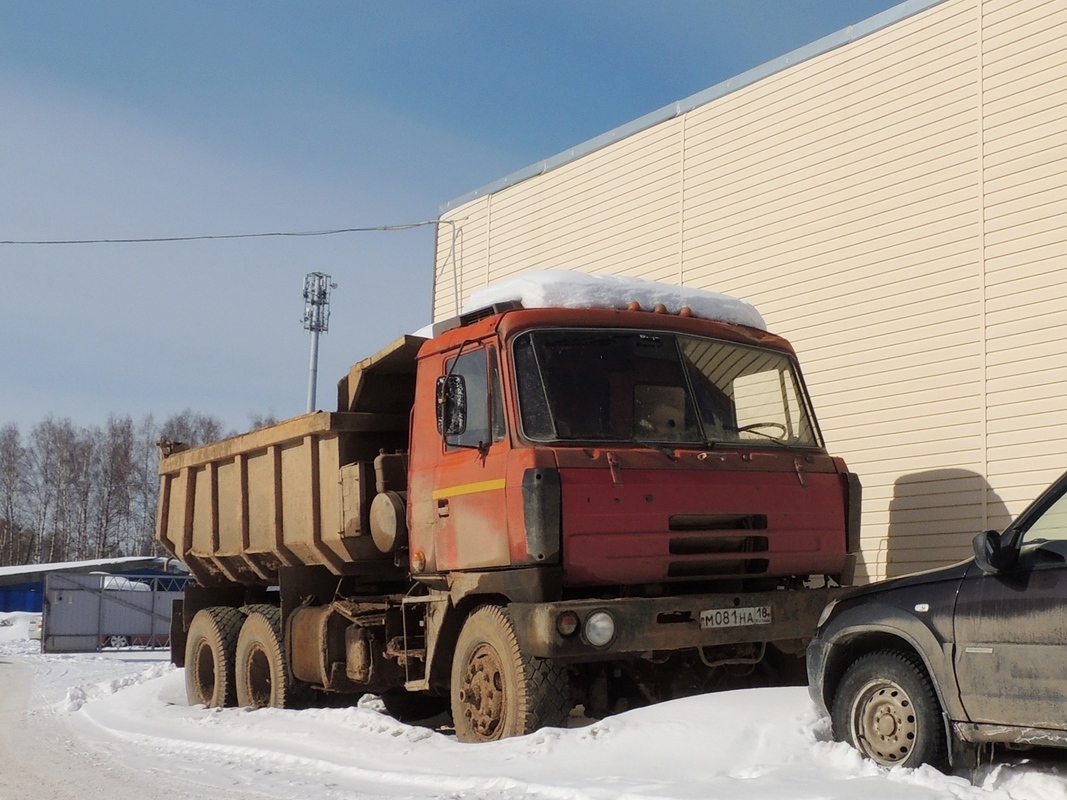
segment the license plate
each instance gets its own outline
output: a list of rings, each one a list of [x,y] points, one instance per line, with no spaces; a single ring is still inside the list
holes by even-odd
[[[772,620],[771,606],[750,607],[701,610],[700,621],[701,629],[722,628],[770,624]]]

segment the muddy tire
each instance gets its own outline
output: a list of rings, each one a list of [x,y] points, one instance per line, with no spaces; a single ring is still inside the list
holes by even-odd
[[[947,747],[945,729],[940,706],[932,683],[921,660],[914,654],[886,650],[873,652],[861,657],[847,669],[835,693],[831,706],[831,721],[835,738],[853,745],[866,757],[883,766],[904,766],[913,768],[925,763],[940,769],[947,768]]]
[[[290,678],[286,664],[280,610],[276,606],[258,605],[244,608],[247,615],[241,627],[236,646],[235,670],[236,701],[238,706],[254,709],[266,707],[283,708],[292,707],[293,701]]]
[[[185,655],[185,680],[187,697],[190,705],[202,704],[210,708],[232,707],[236,701],[234,662],[238,635],[245,617],[238,609],[227,607],[210,607],[201,610],[194,616],[188,631]]]
[[[487,604],[475,609],[467,619],[459,635],[452,666],[451,687],[451,703],[457,739],[464,742],[490,741],[526,734],[543,727],[562,725],[571,707],[566,670],[549,660],[526,655],[521,652],[507,609]]]

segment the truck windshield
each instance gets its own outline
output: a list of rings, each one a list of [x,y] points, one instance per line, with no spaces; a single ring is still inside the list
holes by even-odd
[[[609,442],[644,442],[656,444],[773,443],[813,448],[820,445],[803,389],[790,358],[778,352],[707,338],[650,330],[538,330],[517,336],[513,350],[522,428],[527,438],[539,441]]]

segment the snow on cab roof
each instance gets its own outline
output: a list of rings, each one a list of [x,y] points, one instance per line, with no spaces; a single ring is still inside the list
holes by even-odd
[[[502,303],[517,301],[525,308],[605,308],[625,310],[635,301],[645,310],[651,311],[660,303],[669,313],[677,314],[687,306],[696,317],[766,330],[766,324],[756,308],[745,301],[725,294],[627,276],[595,274],[564,270],[541,270],[526,273],[504,280],[474,292],[463,309],[463,314]]]

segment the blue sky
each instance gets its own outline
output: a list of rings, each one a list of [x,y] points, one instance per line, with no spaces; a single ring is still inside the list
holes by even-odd
[[[205,235],[373,226],[434,219],[442,203],[895,5],[891,0],[607,0],[520,2],[154,2],[13,0],[0,6],[0,241]],[[302,277],[309,271],[327,271],[339,285],[333,297],[331,327],[321,344],[319,407],[332,408],[333,383],[356,361],[429,320],[433,249],[431,228],[413,231],[306,238],[125,245],[0,246],[0,423],[17,422],[25,431],[48,414],[97,425],[110,413],[164,416],[187,407],[219,416],[232,428],[244,429],[250,413],[289,416],[304,412],[309,338],[300,326]]]

